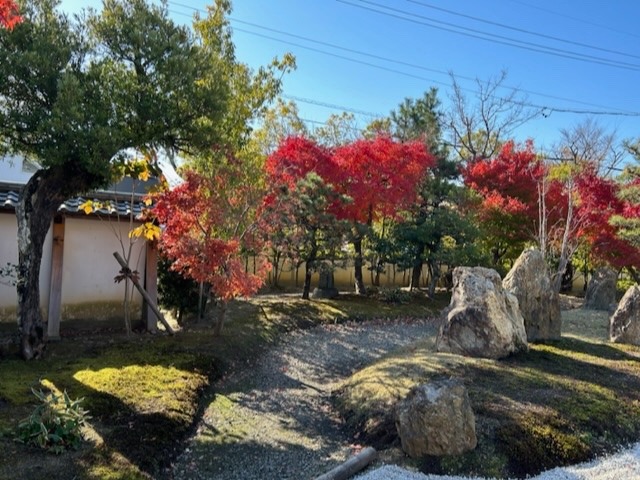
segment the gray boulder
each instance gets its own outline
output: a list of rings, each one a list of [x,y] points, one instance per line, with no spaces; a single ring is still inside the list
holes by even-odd
[[[396,427],[401,441],[402,449],[413,458],[419,458],[428,455],[440,456],[445,455],[458,455],[475,448],[477,444],[475,425],[475,419],[466,388],[459,380],[449,379],[434,382],[416,387],[410,392],[406,398],[398,403],[396,407]]]
[[[453,291],[450,305],[445,311],[446,318],[439,332],[436,342],[436,351],[460,354],[465,356],[499,359],[521,351],[528,351],[527,337],[524,325],[524,320],[519,310],[517,298],[503,288],[500,276],[495,270],[479,267],[457,267],[453,273]]]
[[[618,272],[608,267],[597,268],[589,282],[585,297],[584,308],[595,310],[609,310],[616,302],[616,287]]]
[[[640,345],[640,287],[634,285],[627,290],[614,313],[610,318],[610,341],[617,343],[623,343],[636,345]]]
[[[509,292],[516,296],[523,319],[528,341],[538,341],[561,338],[561,314],[558,294],[553,288],[545,260],[541,252],[536,249],[527,249],[519,257],[512,268],[502,282],[503,287]]]

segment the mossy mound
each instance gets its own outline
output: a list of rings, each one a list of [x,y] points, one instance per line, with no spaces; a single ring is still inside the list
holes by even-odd
[[[336,396],[336,404],[352,429],[379,447],[392,446],[397,438],[393,421],[393,406],[411,387],[441,376],[454,376],[463,380],[468,390],[476,418],[479,442],[476,450],[459,457],[425,459],[421,468],[428,473],[439,473],[505,477],[526,477],[552,467],[576,463],[613,450],[638,439],[640,432],[640,348],[614,345],[574,338],[566,338],[549,344],[533,344],[529,353],[498,361],[434,353],[430,343],[417,344],[413,349],[399,353],[356,373],[345,382]]]
[[[283,332],[322,324],[385,317],[412,317],[429,316],[446,304],[446,298],[435,302],[424,297],[415,297],[411,303],[392,307],[370,298],[344,294],[334,300],[304,301],[297,295],[263,295],[250,300],[232,302],[222,336],[214,337],[211,322],[189,323],[175,336],[136,334],[129,338],[113,329],[69,330],[58,343],[49,343],[45,359],[26,363],[15,355],[0,356],[0,478],[119,479],[158,478],[180,451],[212,397],[211,384],[230,370],[247,367],[258,358],[260,351],[277,341]],[[78,451],[56,456],[13,442],[11,432],[19,421],[29,415],[36,404],[30,388],[66,390],[72,398],[85,397],[83,406],[92,416],[88,442]]]

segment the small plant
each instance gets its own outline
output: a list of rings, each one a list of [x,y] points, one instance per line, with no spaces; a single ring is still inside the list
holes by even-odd
[[[31,415],[17,426],[16,440],[22,443],[34,445],[54,453],[59,454],[70,448],[77,449],[82,441],[81,427],[85,425],[89,417],[88,412],[80,406],[84,398],[71,400],[66,391],[61,394],[52,393],[45,393],[41,390],[32,389],[33,393],[40,402]]]
[[[378,293],[378,298],[381,302],[388,303],[397,304],[401,304],[410,302],[412,297],[410,292],[403,290],[400,288],[381,288]]]

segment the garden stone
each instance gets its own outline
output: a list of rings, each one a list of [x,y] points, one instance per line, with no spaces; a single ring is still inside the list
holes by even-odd
[[[635,285],[627,290],[614,313],[610,319],[610,341],[617,343],[623,343],[636,345],[640,345],[640,288]]]
[[[313,290],[311,297],[315,299],[330,298],[328,299],[335,298],[339,295],[339,291],[334,286],[334,277],[332,272],[322,271],[319,274],[319,282],[318,287]]]
[[[523,319],[528,341],[541,341],[561,338],[561,314],[558,294],[553,288],[545,260],[541,252],[536,249],[527,249],[520,256],[501,284],[506,290],[516,296]]]
[[[439,332],[436,342],[437,351],[459,354],[467,356],[497,359],[519,352],[528,350],[527,336],[522,315],[519,310],[517,298],[503,288],[500,276],[495,270],[479,267],[457,267],[453,273],[453,291],[449,307],[443,312],[446,318]]]
[[[438,456],[447,455],[459,455],[476,447],[477,441],[474,416],[467,391],[461,381],[454,379],[446,379],[418,386],[411,390],[407,397],[399,402],[396,407],[396,426],[401,442],[402,448],[411,458],[418,458],[428,455]]]
[[[596,270],[592,276],[586,292],[585,299],[584,308],[595,310],[609,310],[616,302],[616,286],[618,274],[617,271],[607,267],[603,267]]]

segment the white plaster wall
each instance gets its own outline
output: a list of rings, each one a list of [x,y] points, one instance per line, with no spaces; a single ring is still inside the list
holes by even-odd
[[[62,305],[96,302],[122,301],[124,297],[124,282],[117,283],[113,280],[121,268],[113,256],[114,251],[122,252],[116,232],[120,235],[126,247],[129,242],[128,233],[130,229],[128,222],[118,223],[115,218],[111,221],[94,218],[65,218],[65,229],[62,286]],[[143,279],[145,261],[144,254],[144,240],[138,240],[133,246],[131,258],[131,268],[138,271]],[[134,298],[137,303],[142,302],[139,294],[136,290]]]
[[[4,266],[8,263],[18,264],[17,231],[17,221],[14,212],[6,213],[2,212],[0,215],[0,266]],[[40,275],[40,286],[41,306],[46,309],[49,297],[49,289],[51,270],[51,250],[52,246],[51,231],[50,229],[44,243]],[[17,296],[15,286],[8,286],[0,283],[0,310],[4,308],[15,308],[17,304]]]

